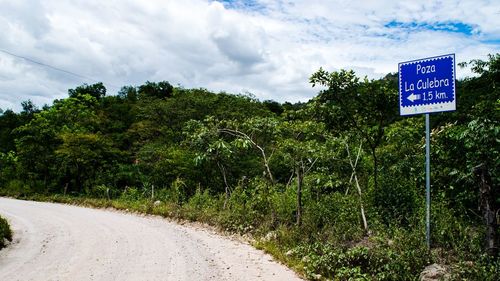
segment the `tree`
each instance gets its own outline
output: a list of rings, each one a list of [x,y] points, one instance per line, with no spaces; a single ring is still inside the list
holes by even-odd
[[[324,139],[323,135],[324,131],[323,124],[312,121],[290,121],[281,123],[280,133],[280,138],[278,142],[278,147],[284,158],[284,163],[290,163],[291,167],[295,174],[297,184],[296,199],[296,224],[301,226],[302,220],[302,213],[303,205],[302,198],[304,177],[309,173],[316,163],[319,157],[323,157],[324,153],[322,143]]]
[[[92,96],[88,94],[83,94],[76,97],[72,97],[62,100],[56,100],[53,106],[47,109],[35,114],[30,122],[19,127],[14,131],[17,135],[16,142],[16,148],[19,162],[21,167],[20,172],[24,179],[30,180],[34,185],[38,185],[37,182],[42,182],[45,191],[49,191],[50,183],[56,181],[60,178],[61,174],[57,166],[58,161],[55,152],[58,147],[63,141],[60,137],[62,133],[83,132],[89,132],[94,131],[98,125],[95,107],[97,100]],[[37,158],[37,162],[32,160]]]
[[[489,55],[489,61],[477,60],[460,64],[464,67],[469,66],[478,76],[464,79],[460,84],[461,96],[461,106],[454,116],[457,120],[453,122],[446,120],[436,133],[436,152],[438,156],[437,160],[449,167],[436,173],[437,181],[444,182],[443,186],[450,186],[442,192],[454,200],[459,207],[469,210],[475,208],[478,202],[486,229],[485,238],[485,247],[487,252],[495,256],[498,251],[499,243],[498,227],[496,217],[500,209],[500,200],[498,186],[500,185],[498,172],[500,165],[500,88],[500,54]],[[477,186],[473,192],[469,186]]]
[[[101,82],[94,84],[90,85],[84,84],[81,86],[79,86],[74,89],[69,89],[68,91],[69,97],[74,98],[78,98],[81,96],[85,95],[89,95],[96,99],[96,100],[100,100],[102,98],[106,95],[106,89],[102,82],[101,84]]]
[[[197,166],[199,166],[204,162],[215,163],[219,170],[223,180],[224,186],[225,198],[223,207],[225,210],[230,195],[231,189],[228,178],[227,166],[235,148],[229,143],[219,136],[219,133],[217,129],[217,124],[213,118],[207,118],[204,122],[193,120],[187,122],[185,129],[186,141],[190,147],[195,149],[198,151],[194,160]]]
[[[22,119],[20,116],[11,110],[5,110],[1,116],[0,114],[0,152],[6,153],[10,151],[15,151],[15,129],[23,124]]]
[[[235,146],[244,149],[252,147],[258,151],[261,157],[262,163],[264,167],[264,174],[269,180],[272,186],[275,182],[274,177],[270,167],[270,163],[276,148],[277,143],[276,140],[276,136],[280,134],[279,125],[280,120],[272,117],[256,117],[247,120],[241,123],[237,122],[229,122],[221,123],[218,132],[235,137]]]
[[[111,142],[100,134],[77,132],[64,132],[59,135],[62,142],[55,152],[55,155],[60,159],[62,170],[66,171],[68,179],[75,179],[75,185],[78,192],[83,191],[83,187],[87,187],[87,193],[95,182],[96,176],[100,170],[110,168],[106,167],[113,162],[113,159],[117,152],[112,146]]]
[[[22,110],[21,114],[26,116],[31,117],[36,113],[40,111],[39,110],[35,104],[30,100],[26,100],[28,101],[24,101],[20,104],[22,105]]]
[[[138,87],[138,93],[140,98],[148,98],[163,99],[171,97],[173,92],[173,87],[169,82],[165,81],[157,82],[159,83],[147,81],[146,83]]]
[[[17,156],[14,151],[10,151],[7,153],[0,152],[0,187],[5,185],[7,181],[11,180],[16,178],[17,174],[18,159]]]
[[[397,104],[398,96],[397,89],[394,89],[390,80],[386,79],[378,80],[369,80],[366,78],[362,81],[357,77],[353,71],[342,70],[329,73],[321,68],[311,76],[310,81],[313,87],[317,85],[328,87],[324,90],[321,90],[318,96],[313,102],[312,108],[319,113],[314,113],[317,117],[325,123],[327,127],[332,133],[349,131],[353,130],[360,134],[364,141],[369,147],[373,162],[374,187],[377,189],[378,183],[378,166],[377,149],[383,141],[385,127],[396,120],[398,116],[398,108]]]
[[[118,97],[124,100],[128,100],[130,102],[136,102],[138,98],[137,88],[132,86],[123,86],[118,93]]]
[[[57,130],[53,123],[49,112],[44,112],[35,115],[34,119],[29,123],[19,127],[15,131],[18,136],[16,139],[16,150],[18,154],[18,159],[21,168],[19,172],[21,177],[25,180],[31,181],[31,184],[37,186],[36,181],[42,181],[46,192],[49,188],[49,182],[57,178],[57,174],[54,174],[55,168],[55,162],[54,151],[60,142],[57,139]]]

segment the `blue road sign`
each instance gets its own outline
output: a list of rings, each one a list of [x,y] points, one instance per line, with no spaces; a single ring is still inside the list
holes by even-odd
[[[400,109],[400,115],[409,115],[448,111],[452,111],[456,109],[455,79],[455,54],[451,54],[440,56],[399,63],[399,87]]]

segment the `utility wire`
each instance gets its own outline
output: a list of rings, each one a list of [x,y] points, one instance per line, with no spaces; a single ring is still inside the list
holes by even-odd
[[[17,58],[25,60],[34,64],[35,64],[55,70],[61,72],[77,77],[92,81],[96,83],[100,82],[102,81],[83,75],[70,71],[59,68],[42,62],[40,62],[24,56],[18,55],[2,49],[0,49],[0,52],[4,53]],[[120,89],[120,87],[107,83],[108,85],[117,89]]]

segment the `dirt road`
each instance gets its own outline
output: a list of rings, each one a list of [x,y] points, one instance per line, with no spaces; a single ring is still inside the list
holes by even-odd
[[[0,214],[8,219],[14,231],[14,243],[0,252],[0,280],[153,280],[301,280],[289,269],[273,261],[270,256],[244,243],[224,237],[202,227],[180,225],[158,217],[141,216],[113,211],[100,210],[57,204],[24,201],[0,198]]]

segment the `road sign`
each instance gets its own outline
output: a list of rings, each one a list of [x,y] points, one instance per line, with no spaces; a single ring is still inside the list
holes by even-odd
[[[448,111],[454,111],[456,107],[455,82],[455,54],[451,54],[440,56],[399,63],[399,87],[400,109],[400,115],[410,115]]]
[[[429,248],[431,244],[430,239],[430,156],[430,118],[429,114],[435,112],[452,111],[456,109],[455,80],[455,54],[445,55],[417,60],[399,63],[399,81],[400,115],[406,115],[425,114],[426,132],[426,200],[426,241]]]

